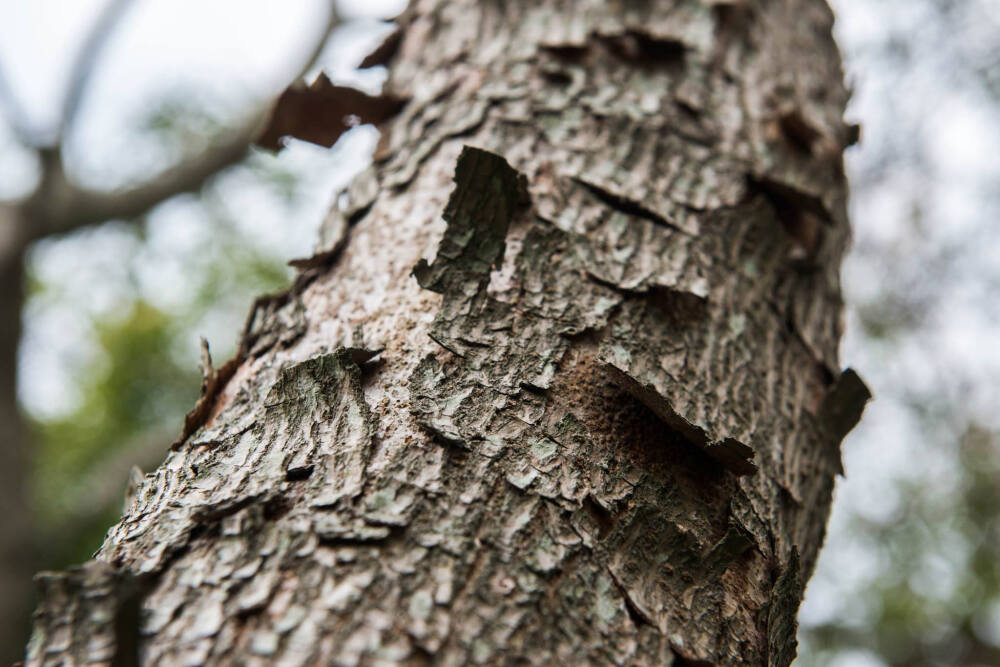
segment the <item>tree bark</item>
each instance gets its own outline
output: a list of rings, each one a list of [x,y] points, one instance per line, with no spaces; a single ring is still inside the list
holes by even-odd
[[[853,372],[839,373],[840,260],[849,238],[841,153],[853,133],[841,120],[847,96],[831,31],[832,15],[822,0],[709,1],[420,0],[401,19],[401,31],[365,63],[392,62],[389,90],[410,100],[386,130],[373,167],[357,178],[325,223],[315,257],[297,262],[301,272],[289,291],[257,301],[236,358],[211,374],[174,452],[142,482],[94,561],[67,573],[44,575],[28,664],[133,658],[136,643],[149,664],[485,664],[790,664],[795,652],[795,614],[823,538],[842,438],[859,416],[868,392]]]

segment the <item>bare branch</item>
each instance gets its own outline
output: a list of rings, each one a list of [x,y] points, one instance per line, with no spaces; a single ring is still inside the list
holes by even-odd
[[[21,144],[27,147],[37,147],[51,141],[51,138],[46,138],[43,132],[33,125],[27,113],[21,104],[7,78],[4,69],[0,64],[0,107],[4,108],[6,120]]]
[[[80,227],[114,218],[131,219],[139,217],[161,202],[175,195],[197,190],[214,174],[244,159],[267,118],[270,109],[264,108],[259,110],[242,126],[214,143],[205,150],[133,188],[118,191],[102,192],[82,188],[72,183],[66,175],[58,150],[43,151],[43,178],[39,188],[25,204],[34,225],[30,232],[32,239],[55,233],[64,233]],[[79,99],[100,46],[117,17],[107,18],[108,13],[119,13],[129,0],[113,0],[101,22],[105,27],[97,29],[88,41],[90,47],[74,83],[77,89],[67,100]],[[339,17],[331,1],[324,31],[318,36],[315,48],[292,80],[298,80],[313,67],[334,28],[339,24]],[[76,106],[69,104],[64,120],[72,121]]]
[[[80,227],[114,218],[131,219],[139,217],[159,203],[175,195],[197,190],[212,176],[225,168],[241,161],[246,155],[264,117],[260,114],[245,125],[190,159],[133,188],[118,191],[102,192],[81,188],[69,182],[59,162],[46,169],[47,186],[42,188],[27,202],[35,225],[31,232],[34,238],[57,233],[64,233]]]
[[[69,81],[69,85],[64,102],[55,141],[62,142],[72,126],[100,55],[113,31],[134,0],[109,0],[91,29],[77,56]]]

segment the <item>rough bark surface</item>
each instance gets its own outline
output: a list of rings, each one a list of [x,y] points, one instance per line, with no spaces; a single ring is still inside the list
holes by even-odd
[[[856,419],[868,394],[852,372],[841,375],[837,359],[841,304],[838,267],[849,237],[841,152],[853,133],[840,119],[847,98],[826,4],[820,0],[719,1],[421,0],[400,19],[400,31],[366,63],[391,62],[390,91],[410,100],[386,130],[374,166],[358,177],[326,222],[315,257],[297,262],[302,272],[290,291],[257,302],[238,356],[213,377],[176,450],[144,480],[93,562],[67,573],[46,575],[28,663],[106,661],[137,632],[149,664],[569,664],[788,665],[795,653],[795,612],[822,541],[839,459],[839,440]],[[126,610],[137,599],[144,615],[129,627]]]

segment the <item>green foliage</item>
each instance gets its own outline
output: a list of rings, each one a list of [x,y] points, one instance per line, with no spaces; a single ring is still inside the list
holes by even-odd
[[[134,438],[173,419],[197,398],[198,378],[196,368],[180,368],[169,353],[173,338],[178,335],[177,324],[165,313],[141,299],[133,303],[125,317],[95,323],[100,351],[82,370],[78,383],[84,400],[74,412],[60,418],[36,423],[39,446],[38,464],[41,472],[39,490],[44,519],[55,520],[66,510],[60,502],[60,489],[71,488],[82,472],[100,463],[100,458],[128,444]]]
[[[1000,665],[1000,653],[993,615],[1000,609],[1000,435],[971,425],[957,442],[958,467],[946,488],[937,489],[925,484],[902,485],[901,496],[905,501],[897,513],[884,523],[855,517],[852,528],[879,559],[878,575],[862,593],[866,619],[846,619],[806,630],[805,638],[809,645],[809,659],[799,664],[826,664],[838,651],[866,648],[888,665]]]
[[[101,468],[114,456],[125,454],[143,437],[162,430],[164,425],[175,420],[196,397],[198,382],[196,369],[180,367],[168,353],[172,338],[178,334],[176,324],[169,316],[142,300],[135,301],[125,316],[95,323],[99,353],[92,356],[81,370],[76,382],[83,399],[76,409],[55,419],[35,421],[36,463],[35,485],[36,515],[41,524],[39,533],[48,537],[45,552],[51,560],[46,567],[58,567],[86,558],[97,546],[107,521],[113,520],[124,490],[124,479],[105,474]],[[80,506],[94,500],[93,481],[103,479],[105,484],[117,489],[120,493],[101,493],[89,512],[80,512]]]

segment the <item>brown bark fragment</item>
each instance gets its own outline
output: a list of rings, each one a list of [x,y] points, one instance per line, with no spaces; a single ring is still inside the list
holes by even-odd
[[[404,103],[403,99],[390,95],[372,96],[353,88],[335,85],[323,73],[311,84],[296,83],[285,90],[274,104],[267,122],[256,140],[257,145],[272,150],[278,150],[282,137],[291,136],[320,145],[328,147],[332,146],[340,136],[354,125],[369,123],[378,124],[395,115]]]
[[[381,65],[386,65],[396,53],[402,40],[403,33],[402,28],[398,27],[389,33],[376,49],[366,56],[361,62],[358,67],[360,69],[365,69]]]

